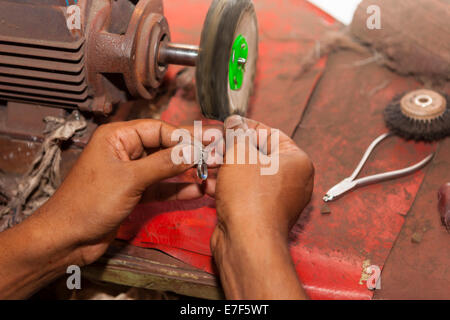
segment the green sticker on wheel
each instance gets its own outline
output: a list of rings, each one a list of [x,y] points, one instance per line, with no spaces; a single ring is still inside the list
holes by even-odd
[[[230,58],[229,67],[229,81],[231,90],[238,90],[242,87],[243,83],[245,70],[245,66],[247,62],[248,56],[248,45],[246,39],[240,34],[235,40],[233,44]]]

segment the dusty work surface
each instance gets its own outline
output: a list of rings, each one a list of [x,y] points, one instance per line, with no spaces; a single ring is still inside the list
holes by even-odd
[[[401,232],[388,259],[382,274],[382,290],[375,293],[374,299],[450,299],[450,235],[443,227],[436,214],[437,202],[437,191],[445,181],[450,181],[450,139],[447,139],[439,148],[436,158],[427,170],[427,175],[418,193]]]
[[[424,267],[411,270],[410,275],[419,276],[421,270],[433,279],[432,286],[442,282],[443,288],[433,293],[433,297],[450,298],[448,265],[449,242],[439,225],[439,217],[436,206],[437,185],[449,180],[450,159],[440,152],[431,166],[407,177],[362,188],[330,204],[328,214],[322,214],[322,197],[329,188],[351,174],[368,146],[375,138],[386,131],[382,118],[382,110],[395,95],[421,86],[414,79],[402,77],[376,64],[370,52],[341,51],[317,62],[311,70],[299,77],[299,65],[303,56],[320,46],[318,41],[329,31],[338,27],[332,19],[303,1],[257,1],[256,7],[261,33],[260,54],[254,98],[248,116],[279,128],[294,137],[296,142],[311,155],[316,167],[316,179],[313,199],[291,234],[291,251],[299,276],[311,298],[324,299],[371,299],[374,293],[368,290],[365,282],[369,276],[365,271],[366,266],[374,265],[383,268],[409,212],[415,212],[421,206],[427,209],[427,221],[433,220],[433,228],[427,229],[429,238],[434,231],[441,233],[439,250],[426,251],[442,265],[430,275],[430,256],[416,257]],[[208,242],[216,221],[214,203],[210,198],[188,203],[158,203],[140,206],[124,224],[118,237],[138,246],[159,249],[209,273],[215,274]],[[378,148],[361,175],[366,175],[403,168],[419,161],[440,146],[408,143],[393,137]],[[176,41],[197,43],[207,6],[206,1],[166,1],[166,12]],[[401,286],[409,285],[425,295],[431,284],[425,281],[415,282],[408,280],[407,273],[401,279],[403,265],[399,261],[410,258],[418,246],[409,248],[408,254],[392,252],[392,263],[388,263],[380,297],[389,293],[401,299]],[[177,124],[190,124],[201,117],[196,101],[187,99],[181,91],[172,99],[168,108],[162,115],[162,119]],[[426,173],[434,167],[439,163],[439,181],[421,186]],[[184,15],[187,6],[192,14]],[[420,198],[415,199],[420,187]]]
[[[309,277],[322,284],[330,296],[344,294],[343,289],[348,284],[346,298],[363,298],[370,291],[359,290],[352,284],[355,279],[351,280],[359,261],[361,273],[364,265],[376,265],[383,269],[381,281],[382,291],[377,297],[414,298],[449,298],[450,236],[441,225],[437,207],[437,194],[440,184],[450,180],[450,157],[443,151],[448,141],[438,146],[408,143],[396,138],[386,141],[376,149],[360,176],[368,175],[406,167],[419,161],[436,148],[438,153],[430,166],[413,175],[359,189],[329,204],[330,214],[324,215],[319,212],[323,202],[321,198],[330,187],[352,173],[370,142],[386,130],[382,118],[382,110],[395,95],[418,86],[414,80],[401,77],[375,64],[360,65],[357,61],[364,61],[364,56],[346,51],[330,55],[325,75],[316,89],[294,138],[296,142],[310,154],[316,166],[317,173],[313,200],[310,205],[310,217],[302,225],[304,230],[298,230],[299,249],[306,247],[315,254],[316,260],[306,256],[307,250],[295,250],[293,254],[304,267],[299,270],[300,275],[306,270],[312,270],[305,278]],[[407,243],[398,243],[390,261],[390,251],[406,218],[421,234],[426,227],[430,242],[411,246],[411,234],[402,236]],[[413,217],[405,218],[415,212],[421,212],[421,222],[410,222]],[[434,170],[436,176],[433,184],[427,182]],[[361,274],[361,284],[367,279],[367,274]],[[316,267],[306,268],[311,259]],[[421,185],[424,174],[428,175],[425,184]],[[387,269],[382,268],[387,258],[388,262]],[[322,278],[328,276],[327,281],[317,280]],[[416,277],[421,277],[421,281],[413,281]]]

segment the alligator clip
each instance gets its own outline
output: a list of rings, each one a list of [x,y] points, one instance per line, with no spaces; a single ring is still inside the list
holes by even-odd
[[[430,162],[436,153],[431,154],[420,162],[414,165],[404,169],[378,174],[359,179],[356,179],[361,170],[367,161],[369,157],[377,145],[387,138],[393,135],[392,133],[387,133],[380,136],[375,140],[372,143],[366,151],[358,166],[351,176],[345,179],[329,190],[323,198],[324,202],[330,202],[349,191],[357,188],[363,186],[375,183],[397,178],[410,174],[422,168]]]

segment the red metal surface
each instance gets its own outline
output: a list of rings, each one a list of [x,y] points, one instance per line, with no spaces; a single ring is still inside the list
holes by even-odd
[[[294,139],[312,158],[317,172],[313,198],[302,219],[293,231],[293,242],[291,251],[300,276],[312,297],[321,298],[370,299],[373,294],[362,280],[364,266],[375,265],[382,269],[413,202],[423,179],[425,170],[409,176],[360,188],[329,204],[331,214],[321,214],[322,198],[328,189],[352,173],[369,144],[382,133],[386,132],[382,114],[385,107],[396,94],[416,88],[418,84],[411,79],[401,77],[376,64],[353,67],[354,62],[364,60],[367,56],[345,51],[330,57],[326,72],[315,92]],[[434,145],[407,143],[398,138],[390,138],[377,147],[361,173],[360,177],[407,167],[421,160],[435,149]],[[376,93],[373,88],[380,88],[380,84],[388,84]]]
[[[299,276],[312,299],[371,299],[373,294],[361,280],[364,262],[382,267],[402,226],[424,176],[424,171],[397,180],[362,188],[330,204],[331,214],[321,215],[322,197],[326,190],[352,172],[371,141],[385,131],[381,111],[390,99],[400,92],[417,87],[417,82],[397,76],[375,64],[357,68],[350,66],[354,61],[368,58],[352,53],[339,54],[330,61],[325,72],[326,59],[322,60],[308,73],[297,79],[299,61],[326,32],[335,27],[329,17],[304,1],[289,1],[277,2],[262,0],[255,3],[260,25],[261,41],[255,94],[248,116],[278,128],[295,137],[296,142],[311,155],[316,167],[314,198],[291,233],[291,251]],[[214,272],[209,246],[209,239],[215,224],[214,202],[206,198],[198,201],[179,203],[162,203],[141,205],[125,222],[118,236],[134,245],[160,249],[184,261],[209,272]],[[167,15],[174,41],[197,44],[202,22],[207,10],[208,1],[177,1],[165,1]],[[378,149],[361,175],[371,174],[405,167],[427,155],[433,147],[420,144],[406,144],[393,137]],[[194,101],[187,101],[178,93],[171,101],[161,118],[176,124],[192,124],[193,119],[201,119],[199,108]],[[176,73],[172,68],[168,74]]]
[[[118,239],[128,240],[134,245],[142,247],[153,248],[161,250],[168,254],[205,271],[210,273],[214,273],[214,267],[209,246],[209,240],[212,234],[217,221],[216,216],[215,208],[207,206],[209,201],[211,205],[215,204],[210,200],[203,199],[199,201],[163,203],[155,203],[144,205],[140,205],[124,223],[121,228],[118,235]]]
[[[427,169],[427,174],[399,236],[383,270],[381,290],[375,293],[374,299],[450,299],[450,234],[442,224],[439,213],[437,192],[443,183],[450,181],[450,138],[440,144],[435,160]]]

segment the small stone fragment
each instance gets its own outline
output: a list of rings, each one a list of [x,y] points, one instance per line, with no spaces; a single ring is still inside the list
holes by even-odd
[[[418,234],[417,232],[412,235],[411,240],[412,242],[417,244],[421,243],[423,235],[419,233]]]
[[[331,214],[331,209],[329,208],[327,204],[325,204],[322,206],[321,213],[322,214]]]

